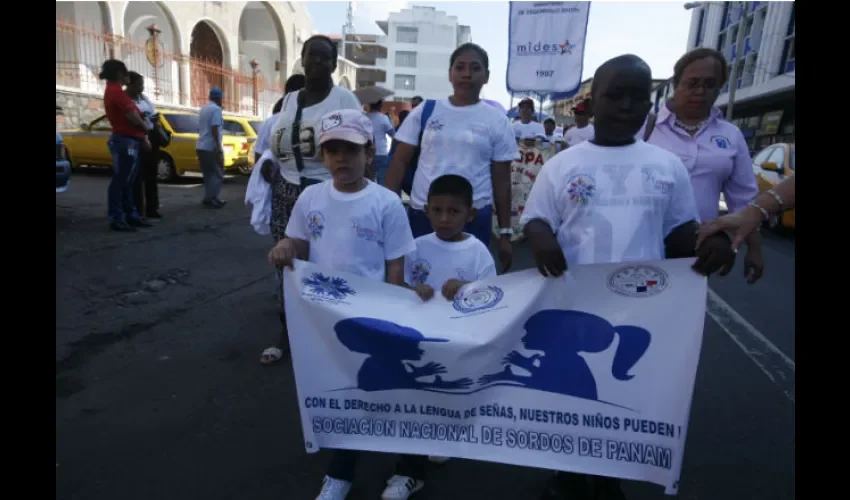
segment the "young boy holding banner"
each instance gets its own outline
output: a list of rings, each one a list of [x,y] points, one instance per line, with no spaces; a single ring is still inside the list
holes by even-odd
[[[648,65],[636,55],[623,55],[607,61],[595,73],[591,89],[593,112],[596,120],[593,139],[565,149],[545,164],[531,190],[520,222],[530,240],[535,261],[543,276],[559,276],[567,269],[567,265],[660,260],[666,258],[698,257],[692,268],[705,276],[734,265],[735,254],[725,233],[714,235],[712,241],[705,240],[695,251],[699,219],[694,195],[686,167],[676,156],[662,149],[635,139],[650,108],[651,71]],[[559,471],[548,484],[541,500],[625,500],[618,479]]]
[[[318,141],[326,168],[330,171],[332,179],[307,187],[296,201],[282,240],[270,251],[269,260],[273,265],[292,268],[294,259],[309,261],[338,271],[351,273],[381,281],[404,286],[404,260],[415,248],[406,212],[400,198],[390,191],[365,178],[366,166],[371,163],[374,152],[371,141],[373,134],[371,122],[360,110],[344,109],[325,115],[321,121]],[[344,500],[351,489],[359,452],[352,450],[335,450],[317,500]],[[401,456],[396,473],[382,496],[386,499],[405,498],[423,486],[426,456]]]

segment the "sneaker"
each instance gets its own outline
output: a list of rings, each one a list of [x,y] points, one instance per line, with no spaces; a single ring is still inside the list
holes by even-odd
[[[114,221],[109,223],[109,226],[112,231],[121,232],[135,232],[137,229],[122,221]]]
[[[429,456],[429,461],[435,464],[439,464],[440,465],[444,464],[448,461],[449,461],[451,457],[433,456]]]
[[[382,494],[381,500],[407,500],[413,494],[424,488],[424,481],[418,480],[405,476],[393,475],[387,482],[388,485]]]
[[[152,224],[148,222],[144,219],[139,217],[127,217],[127,224],[133,227],[140,228],[148,228],[152,227]]]
[[[325,476],[322,484],[322,488],[315,500],[344,500],[347,496],[352,486],[350,482]]]
[[[547,481],[543,494],[540,496],[540,500],[590,500],[592,499],[587,476],[580,474],[564,472],[558,472]]]

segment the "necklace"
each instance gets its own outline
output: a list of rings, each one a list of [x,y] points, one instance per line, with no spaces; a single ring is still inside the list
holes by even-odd
[[[688,125],[682,122],[677,118],[674,123],[675,126],[682,129],[691,134],[695,133],[705,126],[709,119],[704,120],[699,123],[695,125]]]

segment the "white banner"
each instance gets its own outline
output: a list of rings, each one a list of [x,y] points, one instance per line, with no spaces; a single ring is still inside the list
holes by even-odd
[[[333,448],[455,457],[647,481],[664,486],[669,494],[677,492],[691,399],[702,339],[707,289],[707,280],[691,270],[693,258],[655,262],[572,267],[563,279],[543,279],[535,268],[467,285],[451,303],[438,296],[424,304],[412,291],[356,276],[339,274],[302,261],[284,275],[284,295],[306,451]]]
[[[506,81],[508,92],[532,92],[543,94],[574,92],[580,87],[590,2],[510,2],[509,35],[509,50]]]

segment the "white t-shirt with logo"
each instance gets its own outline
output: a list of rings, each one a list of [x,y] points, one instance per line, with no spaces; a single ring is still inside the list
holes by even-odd
[[[448,242],[440,239],[434,232],[415,239],[416,250],[406,257],[405,264],[405,281],[412,286],[422,283],[427,284],[439,292],[444,284],[450,279],[472,282],[496,277],[496,267],[492,256],[487,247],[480,240],[468,234],[465,240],[454,242]]]
[[[594,128],[593,124],[589,124],[583,128],[573,127],[569,128],[564,135],[564,139],[568,146],[574,146],[591,139],[594,137]]]
[[[515,121],[513,125],[515,137],[518,139],[534,139],[538,137],[545,137],[546,135],[544,126],[541,123],[532,121],[528,123],[523,123],[520,121]]]
[[[301,91],[291,92],[284,97],[284,102],[276,123],[271,129],[269,147],[279,162],[281,173],[286,181],[293,184],[299,184],[301,176],[316,180],[330,180],[330,175],[320,158],[318,143],[320,120],[325,114],[344,109],[355,109],[360,110],[362,106],[357,98],[351,91],[339,86],[333,86],[329,94],[322,102],[303,108],[300,127],[301,152],[305,169],[299,173],[292,151],[291,133],[297,109],[297,97]]]
[[[557,154],[544,165],[531,189],[520,222],[523,226],[533,219],[542,219],[551,226],[564,253],[567,263],[571,265],[636,261],[659,260],[665,257],[664,240],[675,228],[690,221],[700,221],[688,171],[678,157],[656,146],[639,141],[631,145],[619,147],[600,147],[588,141]]]
[[[409,254],[416,249],[405,209],[400,198],[390,190],[369,181],[367,187],[355,193],[343,193],[334,188],[332,180],[306,187],[295,204],[286,229],[286,237],[308,241],[310,246],[309,261],[338,271],[351,273],[381,281],[385,280],[386,262]]]
[[[446,99],[436,101],[432,114],[427,123],[422,142],[418,165],[414,178],[410,206],[421,211],[427,200],[427,193],[433,180],[443,175],[454,174],[464,176],[473,185],[473,204],[475,208],[483,208],[492,204],[491,162],[511,162],[519,155],[513,129],[507,117],[500,111],[482,101],[470,106],[454,106]],[[425,104],[423,103],[412,111],[404,121],[396,135],[397,140],[416,147],[419,139],[421,117]]]

